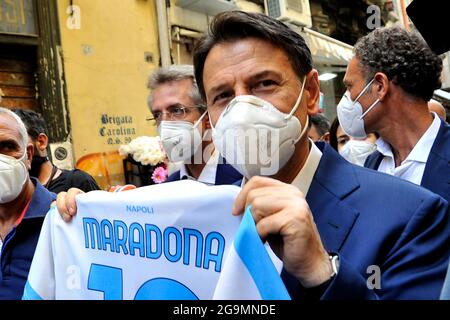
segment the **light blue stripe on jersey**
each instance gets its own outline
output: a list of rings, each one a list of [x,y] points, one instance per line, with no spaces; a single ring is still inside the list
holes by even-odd
[[[25,287],[24,292],[24,293],[22,297],[22,300],[43,300],[31,286],[27,280]]]
[[[234,241],[234,246],[237,253],[248,270],[263,300],[290,300],[290,297],[282,281],[280,276],[272,262],[257,232],[255,223],[252,216],[249,206],[246,210],[242,221]]]

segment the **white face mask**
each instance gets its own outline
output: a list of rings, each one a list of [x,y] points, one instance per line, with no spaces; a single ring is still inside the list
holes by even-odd
[[[365,141],[357,140],[350,140],[339,150],[339,154],[343,157],[348,161],[352,163],[360,166],[364,165],[366,158],[376,150],[376,144]]]
[[[186,161],[192,158],[192,157],[198,150],[202,143],[202,137],[197,127],[207,112],[205,111],[199,119],[193,124],[187,121],[162,121],[158,127],[159,134],[165,151],[168,157],[171,162],[177,162]]]
[[[291,112],[287,114],[281,112],[269,102],[253,95],[243,95],[235,97],[227,106],[212,129],[212,137],[214,145],[220,153],[233,167],[247,178],[258,175],[269,176],[276,174],[288,161],[292,156],[295,150],[295,145],[307,131],[308,124],[302,129],[300,121],[293,115],[300,104],[306,80],[305,76],[299,96]]]
[[[28,178],[28,170],[25,163],[26,155],[26,150],[23,156],[19,159],[9,156],[0,154],[0,204],[8,203],[14,200],[18,197],[22,190]]]
[[[354,101],[352,101],[350,93],[347,91],[342,98],[339,103],[337,107],[337,114],[340,125],[343,130],[346,134],[358,139],[365,139],[367,136],[364,125],[364,121],[363,118],[377,105],[380,100],[378,99],[363,113],[362,105],[357,101],[366,91],[375,79],[372,79],[363,89]]]

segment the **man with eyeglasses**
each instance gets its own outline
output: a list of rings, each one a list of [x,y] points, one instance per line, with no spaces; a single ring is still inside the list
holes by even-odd
[[[157,69],[149,78],[148,87],[151,91],[148,102],[159,132],[165,150],[170,161],[174,163],[182,163],[179,171],[175,172],[168,178],[168,182],[184,179],[191,179],[211,185],[232,184],[241,180],[242,176],[230,165],[226,164],[214,147],[209,136],[210,128],[209,118],[204,104],[199,92],[194,76],[193,65],[173,65],[168,67]]]

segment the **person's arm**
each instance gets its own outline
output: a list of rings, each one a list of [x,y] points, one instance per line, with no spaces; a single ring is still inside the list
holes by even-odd
[[[325,250],[311,212],[303,194],[294,186],[286,184],[274,179],[261,177],[254,177],[247,182],[236,199],[233,211],[235,215],[242,214],[247,206],[251,205],[251,211],[256,224],[257,231],[263,241],[267,239],[271,247],[281,260],[286,271],[300,281],[301,285],[306,288],[316,287],[328,281],[334,275],[328,252]]]
[[[337,275],[330,280],[332,274],[329,257],[322,243],[311,213],[303,195],[294,187],[269,178],[254,177],[245,185],[235,202],[234,214],[240,214],[248,205],[252,206],[252,213],[259,234],[263,240],[267,238],[273,250],[282,259],[285,270],[301,284],[302,291],[318,288],[325,291],[320,299],[438,299],[443,283],[448,262],[450,237],[450,219],[448,203],[438,196],[430,193],[422,193],[423,198],[402,233],[400,238],[393,242],[389,252],[379,260],[381,290],[371,287],[363,274],[343,255],[339,255],[340,265]],[[325,289],[320,286],[329,282]]]
[[[68,222],[76,215],[77,211],[76,199],[75,199],[77,195],[85,193],[84,191],[76,188],[71,188],[66,192],[60,192],[57,196],[56,205],[59,213],[64,221]],[[129,184],[128,185],[118,186],[114,186],[109,189],[109,192],[121,192],[136,189],[136,186]]]
[[[386,255],[379,266],[380,276],[378,283],[379,288],[373,285],[377,282],[374,278],[364,279],[351,265],[345,258],[341,256],[341,263],[338,275],[332,282],[321,299],[367,299],[372,298],[386,300],[410,300],[414,299],[427,300],[438,299],[444,279],[449,257],[450,229],[450,216],[447,202],[438,196],[430,193],[429,197],[423,199],[401,234],[400,238],[394,243],[392,248]]]

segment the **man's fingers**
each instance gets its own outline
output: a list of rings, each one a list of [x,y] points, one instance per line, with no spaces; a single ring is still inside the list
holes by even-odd
[[[76,214],[77,208],[76,204],[76,200],[75,197],[79,194],[85,193],[81,190],[76,188],[72,188],[70,189],[69,189],[65,198],[65,202],[67,210],[67,213],[71,216],[77,215]]]
[[[62,217],[63,217],[64,214],[68,214],[67,207],[66,208],[65,198],[67,194],[67,192],[61,192],[59,193],[58,193],[56,202],[57,208]]]
[[[65,192],[60,192],[57,196],[57,198],[56,202],[57,208],[63,220],[67,222],[71,220],[74,215],[76,214],[76,210],[77,210],[75,197],[79,194],[84,193],[82,190],[76,188],[72,188]]]
[[[60,212],[62,218],[65,222],[69,222],[71,221],[73,217],[71,215],[64,213]]]
[[[248,194],[251,190],[263,187],[276,186],[285,186],[285,184],[277,180],[270,178],[257,176],[250,179],[244,186],[241,191],[236,198],[232,212],[235,216],[243,213],[246,207],[247,199]]]
[[[259,235],[261,239],[266,240],[269,235],[274,234],[281,234],[281,230],[287,226],[290,223],[291,217],[283,210],[272,215],[265,217],[255,224]]]

